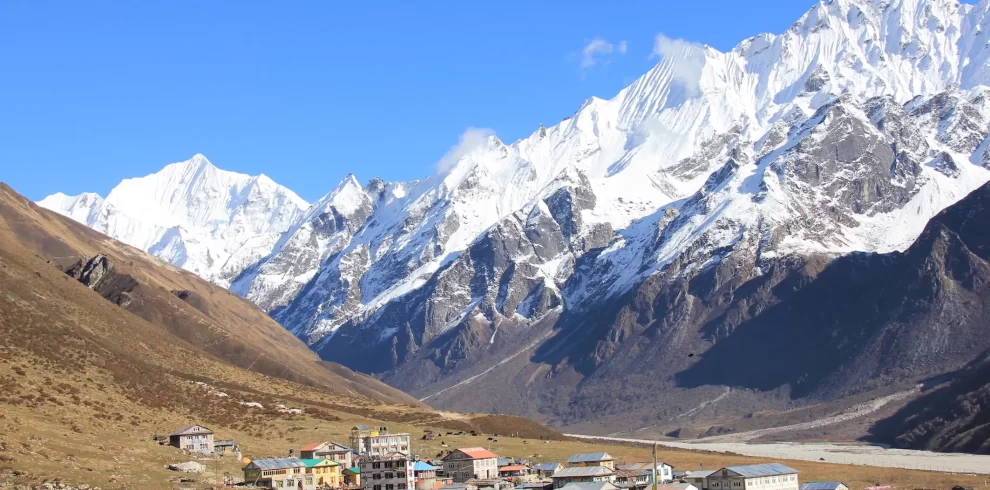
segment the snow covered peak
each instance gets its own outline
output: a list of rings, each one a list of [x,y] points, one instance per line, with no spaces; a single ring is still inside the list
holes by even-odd
[[[266,176],[251,176],[219,169],[200,153],[187,160],[167,165],[158,172],[142,177],[126,179],[116,186],[105,199],[90,193],[72,197],[56,194],[43,199],[39,204],[90,226],[100,231],[224,285],[245,267],[270,251],[277,238],[299,218],[308,204],[293,192],[277,184]]]

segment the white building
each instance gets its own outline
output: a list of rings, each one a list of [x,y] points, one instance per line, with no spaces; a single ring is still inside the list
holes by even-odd
[[[414,461],[407,455],[400,453],[393,453],[382,456],[366,456],[361,458],[360,465],[361,483],[364,490],[415,490],[415,484]]]
[[[799,490],[798,471],[780,463],[767,463],[763,464],[724,467],[716,470],[698,471],[692,472],[684,479],[702,490]]]
[[[352,428],[350,442],[352,451],[357,455],[383,456],[394,453],[400,453],[407,456],[411,455],[410,434],[406,433],[389,433],[388,428],[383,426],[374,431],[364,424]]]
[[[617,469],[624,470],[644,470],[650,472],[651,478],[656,474],[657,483],[668,483],[673,481],[673,474],[674,468],[672,465],[659,461],[654,469],[653,463],[641,463],[621,464],[616,466]]]

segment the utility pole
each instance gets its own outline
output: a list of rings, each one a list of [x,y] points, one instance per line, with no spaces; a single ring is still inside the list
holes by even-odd
[[[658,470],[657,465],[658,467],[657,450],[657,443],[655,440],[653,447],[653,469],[652,473],[653,477],[653,490],[657,490],[657,476]]]

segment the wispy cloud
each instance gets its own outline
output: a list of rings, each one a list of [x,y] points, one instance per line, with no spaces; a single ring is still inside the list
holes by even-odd
[[[453,145],[437,163],[436,168],[436,174],[441,175],[446,173],[450,170],[465,156],[478,149],[483,147],[487,144],[489,137],[496,135],[493,129],[468,127],[459,137],[457,144]]]
[[[600,37],[596,37],[587,43],[581,51],[580,66],[582,70],[588,69],[604,61],[606,62],[609,57],[613,55],[624,55],[628,50],[628,42],[624,40],[614,43],[608,41]]]
[[[687,97],[692,97],[700,94],[700,80],[703,69],[706,63],[705,49],[704,45],[682,39],[670,38],[661,33],[656,36],[652,56],[667,60],[670,64],[673,81],[681,87]]]

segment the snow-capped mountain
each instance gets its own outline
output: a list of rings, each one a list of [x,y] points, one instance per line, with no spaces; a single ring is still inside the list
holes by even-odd
[[[308,204],[292,192],[263,175],[250,176],[217,169],[202,155],[197,154],[189,160],[168,165],[156,174],[124,180],[104,199],[92,192],[70,197],[60,193],[44,198],[39,204],[89,226],[105,234],[148,252],[220,285],[227,286],[233,277],[271,251],[278,238],[301,216]]]
[[[661,47],[663,59],[651,70],[610,100],[591,98],[572,117],[508,145],[491,135],[455,151],[457,158],[423,181],[390,185],[376,180],[361,189],[349,176],[279,242],[282,246],[239,278],[236,290],[269,309],[281,323],[312,342],[323,356],[362,370],[384,373],[386,381],[435,403],[463,409],[521,411],[533,416],[581,420],[581,380],[629,375],[615,358],[634,334],[616,327],[656,306],[681,281],[697,281],[693,289],[682,291],[662,321],[679,329],[677,341],[699,349],[719,336],[702,329],[738,286],[760,278],[770,281],[769,272],[806,257],[904,250],[921,232],[930,217],[990,179],[987,136],[990,113],[987,32],[989,1],[965,6],[953,0],[838,0],[818,3],[782,35],[764,34],[744,41],[728,53],[677,41]],[[553,400],[482,395],[462,380],[479,377],[570,393],[555,399],[575,402],[565,411]],[[660,369],[657,378],[671,380],[672,374]],[[697,290],[701,277],[713,284]]]
[[[660,63],[610,100],[591,98],[570,118],[508,145],[492,135],[469,134],[431,176],[415,182],[391,183],[376,179],[363,186],[351,175],[315,204],[282,223],[286,233],[252,250],[258,259],[231,281],[231,289],[258,304],[329,359],[359,370],[381,373],[386,381],[434,404],[461,409],[520,413],[561,423],[640,413],[656,418],[655,405],[702,416],[722,387],[678,386],[675,374],[696,362],[714,343],[729,338],[738,326],[780,301],[777,287],[800,288],[820,261],[855,252],[897,252],[909,247],[932,217],[990,179],[990,0],[967,6],[955,0],[821,0],[784,33],[756,35],[727,52],[679,41],[659,40]],[[52,200],[59,211],[90,223],[96,196]],[[621,398],[596,383],[631,382]],[[852,393],[861,388],[847,386],[814,393],[824,398]],[[949,369],[951,362],[934,360],[927,370]],[[495,385],[511,387],[492,396]]]
[[[452,261],[468,259],[462,253],[495,225],[546,232],[542,224],[557,223],[564,241],[536,256],[540,265],[533,277],[556,290],[571,276],[573,263],[589,249],[607,246],[597,263],[610,269],[608,294],[622,293],[706,234],[727,246],[743,232],[780,236],[760,252],[780,254],[820,252],[889,251],[907,247],[932,215],[987,180],[984,162],[987,107],[982,87],[990,78],[986,40],[987,1],[973,7],[950,0],[836,0],[817,4],[784,34],[756,36],[727,52],[678,42],[651,71],[610,100],[589,99],[572,118],[507,146],[494,136],[469,149],[442,174],[411,184],[372,183],[365,191],[349,176],[279,242],[281,247],[239,281],[237,290],[270,309],[279,308],[278,317],[298,334],[319,337],[349,321],[370,316],[385,304],[421,287]],[[817,157],[811,145],[835,132],[868,138],[867,147],[852,144],[830,168],[804,168]],[[676,214],[678,234],[669,229],[660,249],[651,250],[657,224]],[[479,298],[462,290],[459,311]],[[569,299],[572,306],[582,305],[587,291]],[[857,154],[877,150],[870,161],[857,161]],[[873,189],[850,189],[870,177]],[[817,213],[823,204],[839,207],[834,213]],[[817,172],[813,181],[801,182],[808,172]],[[346,195],[344,208],[333,202]],[[888,179],[884,165],[895,165]]]

